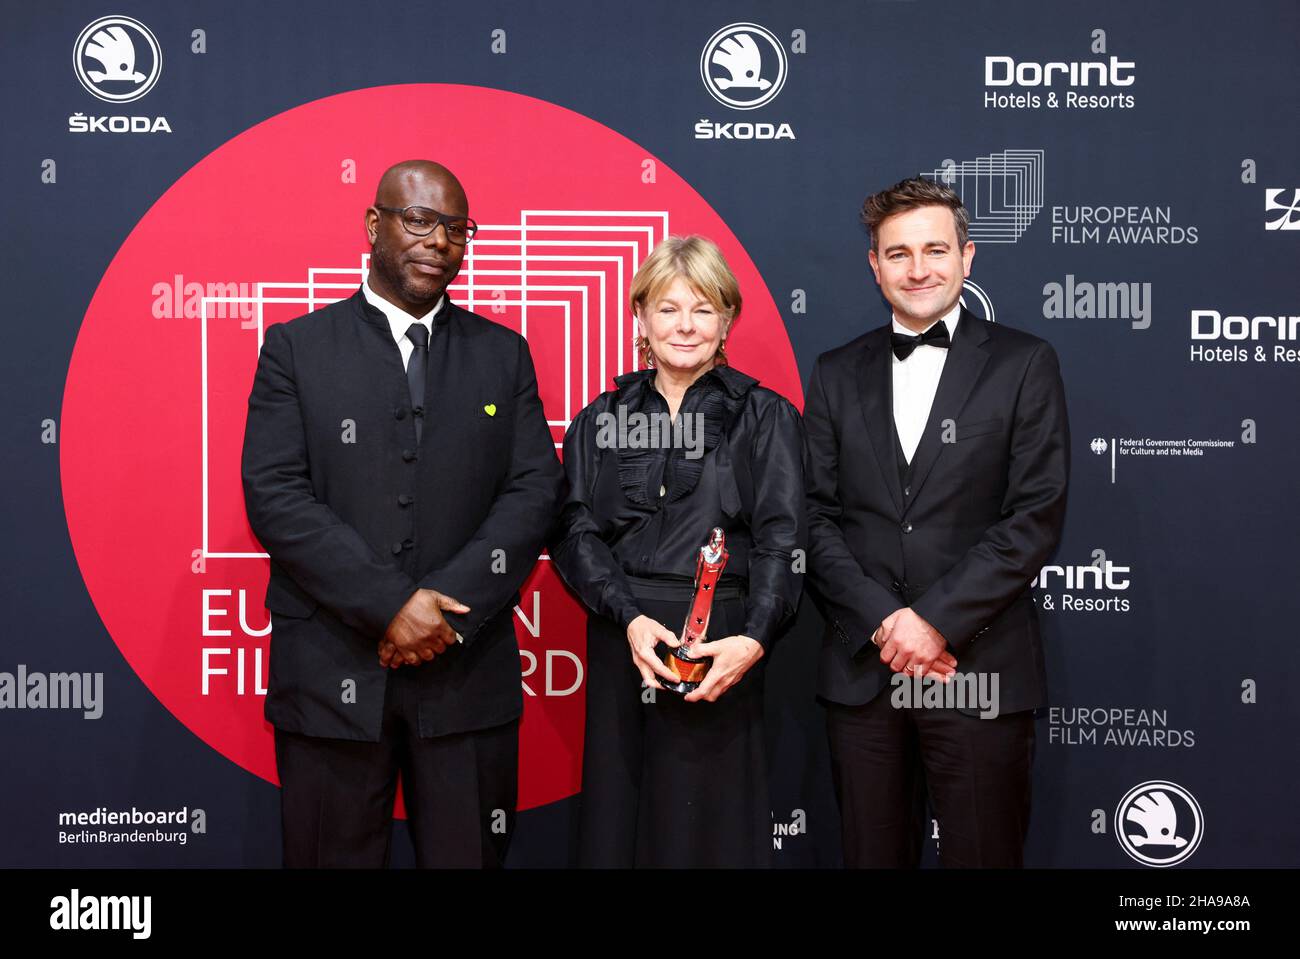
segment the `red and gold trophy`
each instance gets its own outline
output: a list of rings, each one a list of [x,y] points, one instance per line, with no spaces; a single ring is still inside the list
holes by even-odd
[[[693,594],[685,625],[681,635],[681,645],[668,651],[664,657],[665,666],[680,679],[675,685],[663,681],[666,689],[684,695],[698,687],[711,665],[711,657],[695,658],[690,655],[694,645],[705,640],[718,581],[729,558],[723,529],[714,527],[708,542],[699,549]]]

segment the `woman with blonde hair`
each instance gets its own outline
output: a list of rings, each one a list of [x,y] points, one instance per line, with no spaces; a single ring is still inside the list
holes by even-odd
[[[805,544],[801,418],[790,402],[727,363],[725,345],[742,306],[738,284],[717,246],[705,237],[669,237],[657,246],[635,274],[629,294],[638,351],[647,368],[623,375],[574,419],[565,438],[564,463],[569,486],[551,553],[556,569],[588,607],[587,700],[578,858],[584,866],[761,866],[770,864],[772,837],[763,720],[764,656],[797,605],[803,583],[794,552]],[[683,695],[670,690],[680,678],[662,660],[678,644],[689,606],[700,552],[716,528],[722,529],[729,557],[716,587],[706,640],[690,652],[710,665],[699,686]]]

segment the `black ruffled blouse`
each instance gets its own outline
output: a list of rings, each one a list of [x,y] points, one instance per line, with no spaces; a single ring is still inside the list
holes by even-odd
[[[550,554],[559,573],[590,609],[626,627],[640,612],[627,576],[693,582],[698,552],[715,526],[723,528],[730,557],[722,580],[747,582],[746,634],[768,648],[783,622],[794,613],[801,592],[806,545],[802,420],[791,402],[731,367],[721,366],[706,372],[687,389],[678,412],[679,422],[699,425],[697,432],[680,434],[688,443],[654,444],[636,433],[636,425],[647,421],[630,414],[649,414],[649,422],[667,423],[668,403],[653,385],[654,370],[639,371],[616,377],[617,389],[601,395],[579,414],[566,433],[563,459],[569,486]]]

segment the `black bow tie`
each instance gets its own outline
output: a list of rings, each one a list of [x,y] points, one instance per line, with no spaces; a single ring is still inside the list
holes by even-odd
[[[900,361],[906,359],[919,345],[928,345],[945,349],[950,348],[950,337],[946,323],[941,321],[936,323],[924,333],[916,336],[912,336],[891,331],[891,344],[894,354]]]

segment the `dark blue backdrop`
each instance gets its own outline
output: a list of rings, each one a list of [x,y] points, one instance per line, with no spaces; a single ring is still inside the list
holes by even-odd
[[[973,275],[1003,322],[1048,338],[1060,356],[1070,404],[1074,464],[1068,521],[1055,563],[1065,568],[1110,561],[1127,588],[1076,588],[1051,575],[1042,586],[1052,707],[1041,715],[1028,863],[1051,866],[1132,866],[1112,832],[1116,804],[1138,783],[1169,779],[1198,800],[1205,826],[1191,865],[1296,865],[1300,830],[1288,814],[1296,790],[1296,539],[1297,362],[1272,359],[1277,340],[1193,340],[1193,310],[1249,317],[1300,314],[1296,281],[1300,187],[1300,9],[1292,1],[1219,3],[859,2],[430,4],[377,8],[320,0],[310,3],[70,3],[9,10],[4,34],[6,147],[2,154],[8,347],[0,354],[5,534],[0,672],[28,668],[104,673],[105,715],[0,709],[7,787],[0,795],[0,865],[277,865],[278,792],[191,736],[136,678],[100,622],[82,583],[65,524],[57,443],[42,442],[43,421],[58,421],[68,362],[87,304],[120,244],[152,203],[199,159],[252,125],[304,102],[363,87],[412,82],[458,82],[524,93],[575,110],[631,138],[680,173],[720,214],[749,252],[783,314],[804,377],[818,354],[888,319],[869,272],[857,211],[865,194],[905,176],[1018,151],[1041,151],[1042,205],[1015,242],[980,242]],[[811,697],[820,621],[808,602],[769,667],[776,822],[803,815],[807,831],[782,838],[778,864],[835,865],[838,835],[819,708]],[[131,108],[93,100],[77,81],[67,56],[83,26],[112,12],[145,22],[164,48],[165,68],[156,88]],[[713,100],[699,77],[700,50],[719,27],[744,20],[766,26],[790,51],[785,89],[758,111],[736,112]],[[208,831],[177,844],[60,844],[57,810],[202,807]],[[1083,207],[1156,207],[1196,242],[1132,242],[1067,242],[1059,231]],[[985,86],[986,56],[1032,63],[1129,61],[1130,87]],[[510,862],[520,866],[564,864],[573,802],[565,800],[522,815]],[[1047,285],[1138,283],[1146,315],[1055,315]],[[75,113],[168,116],[173,134],[70,134],[67,117]],[[796,140],[696,140],[697,120],[789,122]],[[986,106],[985,96],[1066,93],[1130,95],[1131,107]],[[1233,439],[1198,456],[1115,456],[1117,440]],[[1083,742],[1078,710],[1096,720],[1122,709],[1145,710]],[[1247,347],[1247,361],[1193,360],[1195,345]],[[1062,609],[1065,595],[1101,601],[1102,609]],[[207,53],[190,53],[193,29],[205,30]],[[506,30],[507,54],[490,52],[495,29]],[[41,182],[44,160],[57,161],[57,182]],[[443,159],[454,160],[456,130],[448,131]]]

